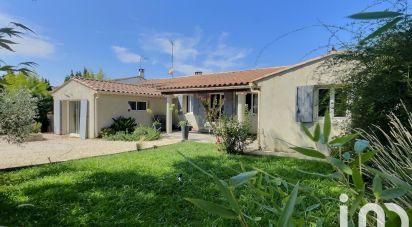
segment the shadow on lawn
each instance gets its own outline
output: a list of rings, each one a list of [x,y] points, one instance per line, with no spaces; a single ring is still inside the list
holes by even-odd
[[[25,184],[26,180],[35,181],[39,179],[40,183],[33,183],[22,187],[22,196],[28,198],[26,203],[35,205],[19,208],[13,193],[0,192],[0,205],[1,209],[0,218],[0,225],[17,225],[21,226],[44,225],[137,225],[151,226],[156,225],[193,225],[197,226],[214,225],[230,225],[237,226],[236,222],[221,219],[196,209],[182,198],[187,197],[208,199],[219,202],[221,197],[211,179],[195,169],[185,160],[180,159],[173,163],[171,170],[163,174],[157,174],[150,171],[131,167],[124,171],[124,163],[111,162],[113,166],[119,165],[119,169],[113,168],[109,172],[85,166],[72,168],[67,164],[59,164],[41,167],[29,175],[30,179],[26,178],[10,184]],[[287,176],[295,181],[305,176],[306,180],[314,180],[318,179],[295,171],[296,161],[274,157],[215,156],[199,156],[190,160],[209,171],[212,171],[222,179],[226,179],[236,174],[240,171],[239,161],[250,166],[255,166],[269,172]],[[305,163],[305,170],[314,170],[328,167],[315,163]],[[179,173],[183,173],[183,182],[178,182],[177,177]],[[76,177],[70,178],[73,173]]]

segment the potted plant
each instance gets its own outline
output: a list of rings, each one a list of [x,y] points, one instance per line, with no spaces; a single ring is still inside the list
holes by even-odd
[[[188,125],[188,121],[187,120],[183,120],[179,122],[179,127],[181,128],[182,136],[182,140],[186,140],[188,139],[189,131],[191,127]]]

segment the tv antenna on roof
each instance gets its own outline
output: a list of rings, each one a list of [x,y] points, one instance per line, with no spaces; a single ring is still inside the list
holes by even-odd
[[[174,72],[174,42],[170,39],[169,41],[171,45],[171,66],[168,71],[168,74],[171,75],[172,79],[173,78]]]
[[[142,67],[143,60],[144,61],[148,59],[144,56],[139,56],[139,69],[143,68]]]

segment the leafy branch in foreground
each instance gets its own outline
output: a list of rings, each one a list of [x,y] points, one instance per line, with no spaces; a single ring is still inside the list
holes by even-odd
[[[277,226],[286,227],[292,224],[300,226],[305,225],[321,225],[321,220],[315,219],[308,213],[320,207],[320,202],[315,204],[303,203],[307,196],[299,195],[299,192],[306,194],[310,192],[307,188],[300,186],[299,182],[294,185],[280,178],[267,173],[257,168],[252,168],[254,169],[247,172],[241,163],[242,172],[226,180],[221,180],[215,175],[203,169],[193,162],[179,151],[178,153],[182,156],[195,168],[211,178],[226,202],[225,204],[220,204],[200,199],[190,198],[185,198],[193,205],[214,215],[218,215],[223,218],[237,220],[241,226],[249,226],[249,222],[256,224],[262,225],[262,216],[253,217],[245,212],[245,208],[241,203],[241,197],[247,193],[253,194],[253,202],[256,207],[252,209],[267,212],[271,215],[268,226]],[[240,198],[235,195],[241,192]],[[304,208],[302,209],[297,209],[298,205]],[[316,202],[319,199],[315,198]]]
[[[400,22],[404,20],[408,21],[408,24],[412,22],[409,18],[412,15],[408,14],[405,14],[400,12],[388,11],[376,11],[374,12],[367,12],[357,13],[349,16],[349,18],[357,20],[388,20],[383,25],[377,28],[377,29],[367,36],[360,41],[360,44],[364,44],[368,41],[377,37],[384,33],[393,28]]]
[[[336,171],[335,173],[324,177],[329,177],[338,181],[352,191],[355,198],[349,212],[350,220],[354,227],[354,213],[363,205],[372,201],[381,205],[386,201],[390,201],[400,198],[406,194],[412,192],[412,186],[395,176],[383,172],[368,166],[365,164],[369,161],[376,155],[376,151],[370,149],[369,145],[369,141],[359,139],[355,141],[353,148],[354,153],[348,151],[342,154],[341,150],[338,158],[330,157],[315,148],[295,147],[290,148],[309,157],[321,159],[331,165]],[[343,148],[344,145],[350,143],[356,138],[357,134],[344,135],[336,138],[329,142],[331,127],[329,112],[325,114],[324,128],[321,131],[318,123],[312,134],[306,127],[302,125],[306,135],[313,141],[325,145],[329,151],[336,148]],[[387,226],[396,226],[398,216],[392,215],[386,223]],[[371,177],[373,181],[372,185],[368,184],[367,177]],[[385,185],[390,185],[391,188],[384,189]],[[364,174],[364,169],[368,170],[368,175]],[[412,209],[408,209],[408,213],[412,213]],[[372,194],[367,190],[371,188]],[[321,174],[313,173],[318,176]]]
[[[0,28],[0,50],[3,49],[11,52],[15,52],[12,45],[19,44],[12,40],[15,38],[21,38],[23,34],[27,32],[35,34],[33,30],[22,24],[14,22],[10,22],[11,26]],[[24,74],[33,73],[33,71],[29,68],[36,66],[37,64],[33,62],[23,62],[15,66],[8,65],[4,61],[0,60],[0,71],[7,72],[20,72]]]

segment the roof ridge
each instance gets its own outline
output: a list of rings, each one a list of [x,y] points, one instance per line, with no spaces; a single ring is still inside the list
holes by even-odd
[[[103,82],[117,84],[134,86],[138,86],[141,84],[131,84],[119,82],[111,80],[102,80],[91,78],[87,78],[75,76],[76,77],[72,77],[71,79],[86,80],[94,81]]]
[[[287,66],[273,66],[271,67],[266,67],[250,69],[239,70],[225,71],[215,72],[207,73],[200,75],[199,76],[214,75],[215,74],[233,73],[242,72],[259,70],[270,69],[276,69],[285,67],[289,67]],[[181,78],[185,78],[199,75],[191,75],[185,75],[176,77],[168,78],[164,78],[146,79],[145,82],[147,82],[159,80],[164,80]]]

